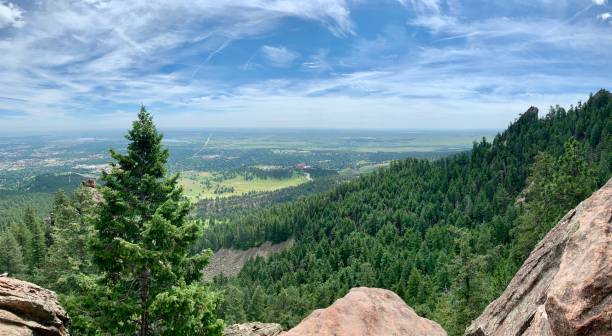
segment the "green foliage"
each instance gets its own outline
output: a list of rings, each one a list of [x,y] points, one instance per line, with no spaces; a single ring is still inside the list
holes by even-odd
[[[217,301],[197,284],[201,270],[206,265],[210,250],[190,257],[189,248],[202,233],[202,223],[187,220],[191,205],[182,197],[182,190],[177,184],[178,175],[165,177],[168,152],[161,144],[162,136],[156,129],[151,116],[143,107],[126,137],[130,142],[125,155],[111,150],[111,155],[115,161],[111,165],[111,171],[102,175],[105,186],[100,189],[105,201],[100,204],[98,212],[93,221],[95,233],[91,246],[95,265],[103,272],[98,289],[93,291],[101,313],[97,321],[103,330],[112,334],[131,334],[148,335],[173,333],[181,335],[190,333],[204,335],[215,334],[221,321],[217,321],[212,313]],[[162,320],[157,317],[170,313],[163,311],[169,307],[179,308],[184,312],[200,309],[204,310],[192,316],[183,316],[182,325],[174,319]],[[187,301],[190,294],[196,295],[195,299],[207,299],[203,302]]]
[[[8,231],[12,233],[21,251],[22,258],[22,262],[24,262],[24,266],[28,264],[31,259],[32,249],[32,234],[29,229],[23,222],[11,224]]]
[[[25,181],[24,185],[21,188],[28,191],[35,192],[53,192],[59,189],[67,190],[72,192],[78,188],[81,182],[85,177],[82,175],[75,173],[46,173],[37,175]]]
[[[64,294],[74,293],[79,287],[82,274],[91,274],[95,272],[87,245],[93,236],[93,228],[90,224],[95,205],[92,200],[91,191],[85,187],[81,187],[75,191],[71,200],[60,190],[56,195],[54,209],[55,216],[53,216],[50,229],[51,245],[48,250],[47,260],[44,264],[44,282],[47,287]]]
[[[14,277],[19,277],[25,270],[25,265],[23,255],[17,239],[11,230],[8,230],[0,234],[0,272],[8,272],[8,274]]]
[[[25,211],[24,220],[24,226],[31,232],[31,243],[29,248],[28,259],[30,266],[36,269],[42,266],[45,260],[47,250],[45,234],[46,229],[44,224],[33,208],[27,207]]]
[[[610,150],[612,122],[612,97],[607,91],[600,91],[587,102],[567,111],[557,106],[544,118],[538,118],[536,109],[531,108],[491,142],[482,141],[474,144],[472,151],[433,161],[410,159],[392,163],[390,167],[338,186],[331,191],[266,210],[245,214],[236,220],[212,222],[205,235],[207,246],[244,248],[256,246],[267,240],[279,242],[292,237],[297,241],[290,250],[273,255],[266,260],[258,258],[247,263],[238,277],[231,279],[216,279],[217,287],[225,289],[226,301],[219,309],[229,323],[257,319],[279,321],[289,328],[314,309],[326,306],[345,294],[351,287],[363,285],[387,288],[395,291],[420,314],[438,320],[452,336],[462,334],[468,322],[478,315],[490,301],[501,293],[535,243],[565,213],[610,178],[612,169]],[[242,309],[228,306],[245,301]],[[549,212],[538,216],[539,209]],[[287,293],[292,293],[291,301],[287,301]]]
[[[515,238],[514,253],[517,261],[524,260],[535,245],[552,227],[566,211],[587,197],[597,186],[596,169],[588,163],[583,146],[572,137],[565,145],[564,153],[557,159],[544,152],[537,155],[528,180],[525,209],[513,231]]]
[[[223,322],[216,318],[215,311],[221,299],[220,295],[197,283],[186,285],[183,281],[166,292],[158,294],[151,305],[151,315],[154,320],[159,321],[163,321],[156,333],[160,335],[172,335],[181,336],[202,335],[206,336],[221,335],[224,327]]]
[[[32,208],[38,217],[48,213],[51,207],[52,199],[52,193],[43,193],[21,192],[16,191],[0,190],[0,232],[7,228],[10,224],[20,222],[23,220],[24,209],[28,208]]]
[[[21,208],[22,214],[22,219],[14,221],[4,232],[0,231],[0,234],[3,244],[2,248],[6,249],[6,253],[3,253],[2,265],[0,267],[0,272],[6,271],[14,277],[18,277],[30,280],[35,280],[38,273],[38,268],[44,260],[47,249],[45,242],[45,230],[44,225],[32,207],[26,204],[25,209]]]

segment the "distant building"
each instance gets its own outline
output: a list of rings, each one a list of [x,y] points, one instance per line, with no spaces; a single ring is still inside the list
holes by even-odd
[[[295,168],[301,170],[307,170],[311,168],[311,166],[307,165],[304,163],[299,163],[295,165]]]

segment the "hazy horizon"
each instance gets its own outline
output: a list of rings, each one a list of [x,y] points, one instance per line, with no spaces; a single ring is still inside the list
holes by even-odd
[[[203,137],[217,132],[226,133],[272,133],[289,134],[303,132],[364,132],[393,133],[470,133],[481,134],[495,132],[501,132],[505,128],[340,128],[323,128],[277,127],[223,127],[169,128],[159,127],[158,129],[164,136],[164,141],[177,132],[189,133],[202,132]],[[84,139],[102,136],[124,136],[129,128],[129,125],[124,128],[119,128],[80,130],[46,130],[23,132],[4,132],[0,135],[0,139],[5,138],[36,137],[61,137],[80,136]]]

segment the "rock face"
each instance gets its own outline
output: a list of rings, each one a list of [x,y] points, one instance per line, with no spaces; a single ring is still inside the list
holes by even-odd
[[[28,282],[6,277],[0,277],[0,335],[5,336],[69,336],[68,327],[70,320],[63,308],[59,305],[57,297],[55,293]]]
[[[338,300],[327,308],[316,310],[295,327],[287,332],[280,334],[284,336],[377,336],[383,335],[388,336],[444,336],[448,334],[435,322],[418,316],[398,295],[391,291],[383,289],[359,287],[351,289],[346,296]]]
[[[272,323],[250,322],[252,323],[237,324],[231,325],[225,328],[223,335],[226,336],[276,336],[280,334],[283,330],[280,324]]]
[[[96,187],[96,180],[91,178],[89,178],[82,181],[81,184],[88,189],[91,193],[94,203],[99,204],[99,203],[103,202],[103,198],[101,193],[100,193]]]
[[[87,178],[81,182],[83,186],[91,188],[96,188],[96,183],[95,179],[89,178]]]
[[[564,216],[561,220],[538,244],[512,280],[503,294],[486,308],[482,315],[472,322],[464,334],[470,336],[504,336],[533,335],[552,336],[587,335],[597,336],[612,335],[612,178],[607,184]]]
[[[281,243],[273,244],[268,241],[260,246],[244,250],[231,249],[223,248],[215,252],[208,265],[203,272],[203,276],[205,280],[210,281],[216,276],[222,274],[229,276],[236,276],[240,271],[249,259],[257,257],[267,258],[270,254],[282,251],[292,246],[294,242],[293,238]]]

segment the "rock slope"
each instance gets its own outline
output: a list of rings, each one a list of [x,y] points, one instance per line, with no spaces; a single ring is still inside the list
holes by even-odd
[[[66,313],[59,303],[55,293],[28,282],[6,277],[0,277],[0,335],[5,336],[69,336],[68,327],[70,320]]]
[[[203,272],[203,276],[205,280],[210,281],[216,276],[222,274],[229,276],[236,276],[240,271],[249,259],[257,257],[267,258],[270,254],[280,252],[292,246],[295,240],[291,239],[281,243],[273,244],[268,241],[260,246],[244,250],[231,249],[223,248],[215,252],[208,265]]]
[[[281,324],[272,323],[250,322],[252,323],[237,324],[231,325],[225,328],[223,335],[226,336],[276,336],[280,334],[283,330]]]
[[[391,291],[383,289],[359,287],[351,289],[347,295],[335,302],[327,308],[316,310],[295,327],[287,332],[280,334],[284,336],[377,336],[383,335],[388,336],[443,336],[447,335],[440,325],[435,322],[418,316],[398,295]]]
[[[607,184],[564,216],[561,220],[538,244],[512,280],[502,295],[488,306],[480,317],[473,321],[465,332],[466,336],[489,336],[552,335],[556,336],[585,335],[599,336],[612,335],[612,178]]]

